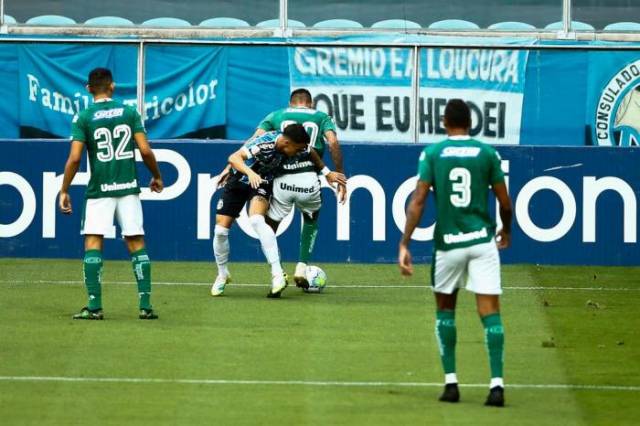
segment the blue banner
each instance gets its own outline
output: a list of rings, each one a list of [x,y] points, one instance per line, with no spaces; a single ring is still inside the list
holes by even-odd
[[[527,58],[529,53],[524,50],[463,49],[422,49],[419,109],[418,122],[421,142],[438,142],[446,133],[442,121],[444,114],[444,107],[449,99],[458,98],[465,100],[470,107],[472,115],[472,123],[471,134],[493,144],[520,144]]]
[[[112,70],[116,84],[114,98],[132,106],[137,106],[137,86],[136,81],[137,47],[117,45],[29,45],[19,46],[19,110],[21,137],[69,137],[72,116],[92,103],[92,98],[85,87],[89,71],[96,67],[105,67]],[[160,138],[175,137],[224,137],[226,120],[226,82],[227,56],[225,48],[200,47],[150,46],[146,52],[146,70],[145,103],[143,116],[150,137]]]
[[[145,121],[150,138],[175,138],[186,137],[225,138],[226,107],[227,48],[221,47],[153,46],[146,47]]]
[[[292,89],[303,87],[308,89],[314,98],[316,108],[325,112],[334,118],[340,140],[360,141],[397,142],[410,142],[414,140],[411,117],[411,89],[414,64],[413,49],[407,48],[361,47],[322,47],[304,48],[289,48],[289,65]]]
[[[368,142],[412,142],[417,134],[421,142],[435,142],[443,136],[442,115],[447,100],[455,96],[468,100],[473,112],[473,134],[490,143],[520,145],[636,147],[640,141],[640,51],[600,50],[537,50],[532,40],[505,38],[476,38],[393,34],[384,36],[362,35],[335,39],[311,38],[298,41],[350,44],[321,47],[257,46],[202,46],[146,44],[146,79],[144,112],[151,138],[226,138],[238,140],[247,138],[266,114],[287,104],[291,88],[308,87],[318,107],[334,117],[341,141]],[[67,138],[73,114],[91,101],[84,87],[88,72],[97,65],[112,68],[117,85],[115,98],[136,104],[137,45],[81,43],[64,44],[0,43],[0,96],[0,138]],[[420,48],[419,53],[419,99],[413,100],[414,47],[359,47],[354,44],[391,41],[402,43],[435,43],[460,44],[460,48]],[[492,49],[493,44],[514,45],[513,49]],[[487,45],[485,49],[465,48],[470,43]],[[570,42],[579,45],[593,44],[606,47],[606,43]],[[547,45],[560,42],[536,42]]]
[[[513,247],[501,254],[505,263],[636,265],[640,262],[638,239],[638,199],[640,195],[640,151],[613,148],[559,147],[517,147],[499,146],[514,207]],[[314,262],[395,262],[397,246],[405,221],[404,208],[415,185],[416,161],[423,146],[392,144],[343,144],[345,166],[349,174],[349,202],[340,206],[330,189],[325,189]],[[69,145],[53,141],[0,141],[0,256],[35,257],[81,257],[83,240],[79,234],[82,199],[88,176],[84,163],[70,190],[76,213],[71,217],[57,212],[56,200]],[[167,187],[161,195],[143,191],[146,238],[152,258],[160,260],[212,260],[211,237],[218,193],[214,177],[222,168],[228,155],[239,147],[240,142],[200,142],[179,141],[153,143]],[[243,215],[231,233],[232,261],[262,261],[261,251]],[[430,197],[425,216],[414,236],[413,251],[419,260],[428,260],[431,254],[434,219],[434,202]],[[295,213],[283,222],[279,243],[284,260],[296,260],[300,225],[299,214]],[[125,258],[125,250],[121,243],[107,242],[106,257]],[[140,164],[140,182],[148,182],[149,175]],[[109,237],[116,237],[115,227]]]
[[[0,137],[7,138],[19,138],[19,112],[17,107],[18,91],[18,45],[2,45],[0,48],[0,74],[0,99],[4,100],[0,104]]]

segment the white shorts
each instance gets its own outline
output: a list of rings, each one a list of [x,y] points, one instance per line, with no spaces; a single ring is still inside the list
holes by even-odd
[[[94,198],[86,200],[85,208],[81,225],[81,234],[86,235],[105,235],[110,234],[113,226],[114,214],[121,229],[121,233],[123,237],[130,236],[144,235],[143,224],[143,216],[141,202],[138,194],[133,194],[120,197]]]
[[[273,192],[267,216],[277,222],[282,221],[291,211],[294,206],[298,208],[302,213],[310,216],[317,212],[321,206],[321,193],[320,189],[321,185],[318,176],[315,172],[304,172],[306,173],[289,174],[278,177],[273,182]]]
[[[432,268],[432,280],[433,290],[438,293],[451,294],[457,289],[464,288],[477,294],[498,295],[502,294],[500,274],[500,261],[496,241],[492,240],[488,242],[468,247],[444,251],[436,250]]]

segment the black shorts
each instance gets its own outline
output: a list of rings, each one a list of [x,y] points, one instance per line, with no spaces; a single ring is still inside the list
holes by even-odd
[[[264,197],[269,203],[272,193],[272,182],[264,183],[260,185],[257,189],[252,188],[249,184],[241,182],[237,179],[231,178],[225,185],[221,196],[217,205],[217,214],[238,218],[246,203],[257,196]]]

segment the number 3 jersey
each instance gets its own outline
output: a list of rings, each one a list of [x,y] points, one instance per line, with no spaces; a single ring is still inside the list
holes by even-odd
[[[490,186],[494,184],[504,182],[504,175],[501,169],[501,159],[496,150],[491,146],[465,136],[454,136],[442,142],[426,147],[420,155],[418,170],[418,179],[432,185],[435,194],[437,211],[434,241],[436,250],[447,250],[466,247],[490,241],[494,237],[496,225],[489,213],[488,196]]]
[[[85,198],[119,197],[140,192],[135,163],[133,134],[145,131],[140,115],[135,108],[110,99],[98,100],[73,118],[71,140],[83,142],[87,148],[91,177],[85,194]]]

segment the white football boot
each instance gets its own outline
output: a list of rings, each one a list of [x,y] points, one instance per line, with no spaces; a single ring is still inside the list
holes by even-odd
[[[219,274],[216,278],[211,288],[211,296],[215,297],[222,296],[225,289],[225,286],[231,282],[231,275],[221,275]]]
[[[267,295],[267,297],[272,298],[279,298],[281,294],[288,285],[288,277],[286,273],[274,275],[272,277],[272,282],[270,291]]]

